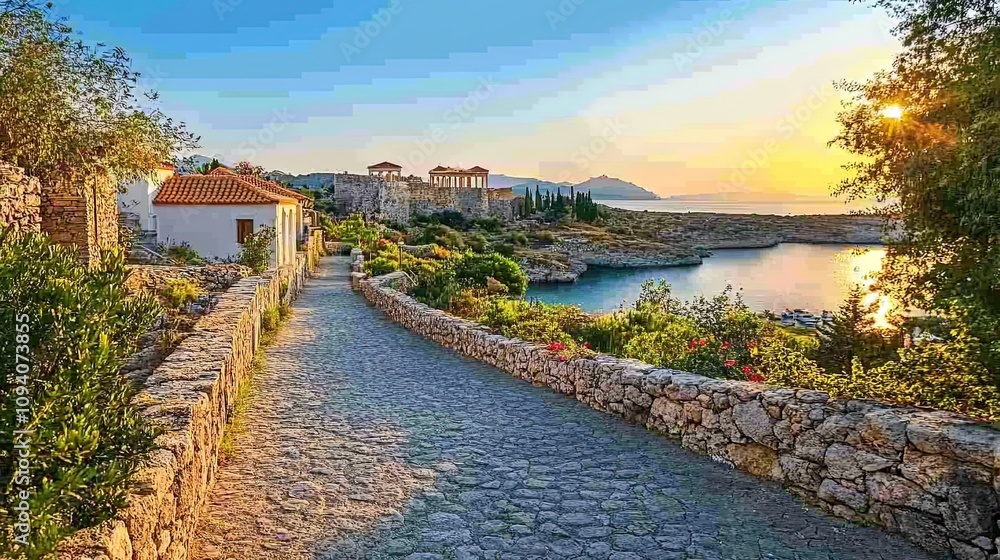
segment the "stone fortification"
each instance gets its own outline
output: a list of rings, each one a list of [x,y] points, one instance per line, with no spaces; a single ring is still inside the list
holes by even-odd
[[[931,552],[967,560],[995,560],[999,557],[1000,433],[971,419],[948,413],[890,406],[876,402],[831,398],[827,393],[800,389],[780,389],[752,383],[713,379],[604,355],[595,358],[564,361],[538,345],[489,333],[485,327],[429,307],[390,287],[406,279],[395,274],[359,282],[363,295],[395,321],[451,349],[497,367],[513,376],[573,397],[587,405],[666,434],[687,448],[761,477],[779,481],[796,494],[836,516],[864,523],[874,523],[901,534]]]
[[[482,218],[492,215],[508,221],[515,219],[518,200],[507,200],[492,197],[489,188],[433,186],[429,183],[418,181],[386,181],[381,178],[362,175],[337,174],[334,181],[334,196],[339,213],[362,213],[366,218],[405,223],[414,215],[426,215],[443,211],[459,211],[471,218]]]

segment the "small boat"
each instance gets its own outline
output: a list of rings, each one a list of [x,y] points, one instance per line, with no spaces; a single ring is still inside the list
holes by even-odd
[[[804,309],[794,309],[793,314],[796,319],[800,319],[800,318],[805,316],[809,316],[811,317],[812,315],[808,310]]]
[[[820,322],[820,318],[817,317],[810,314],[806,314],[798,317],[798,321],[807,327],[811,328],[815,328],[818,324]]]
[[[780,324],[786,327],[795,326],[795,321],[794,315],[791,310],[786,309],[780,316]]]

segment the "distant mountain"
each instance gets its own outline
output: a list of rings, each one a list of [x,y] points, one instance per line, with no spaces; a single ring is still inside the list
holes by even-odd
[[[566,182],[558,183],[536,179],[529,179],[521,184],[516,184],[511,187],[516,194],[524,194],[529,190],[534,194],[536,186],[541,193],[561,191],[568,196],[570,187],[572,186],[576,192],[583,192],[590,191],[593,199],[598,200],[650,200],[659,199],[657,195],[642,188],[632,183],[605,176],[601,176],[576,184]],[[491,178],[491,186],[495,186]]]
[[[575,186],[577,191],[590,191],[592,199],[599,200],[655,200],[661,197],[630,182],[602,175],[588,180]]]

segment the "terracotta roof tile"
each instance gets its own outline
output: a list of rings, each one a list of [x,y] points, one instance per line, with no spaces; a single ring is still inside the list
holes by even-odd
[[[266,180],[256,176],[248,175],[238,175],[239,178],[259,188],[271,193],[281,196],[294,198],[305,205],[312,202],[312,199],[293,190],[284,187],[274,182]]]
[[[234,175],[221,173],[206,175],[195,174],[170,177],[161,187],[152,203],[162,205],[246,205],[288,203],[297,202],[293,199],[260,189]]]

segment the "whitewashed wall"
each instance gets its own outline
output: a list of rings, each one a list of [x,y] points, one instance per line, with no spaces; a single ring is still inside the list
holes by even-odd
[[[294,204],[280,206],[270,205],[154,205],[157,218],[157,235],[159,243],[176,244],[186,242],[202,257],[213,259],[236,258],[241,248],[237,241],[237,219],[253,219],[255,232],[265,225],[275,227],[278,234],[272,248],[272,264],[284,264],[295,256],[294,233],[290,244],[288,236],[280,235],[283,230],[280,216],[283,211],[291,211],[294,224]]]

